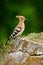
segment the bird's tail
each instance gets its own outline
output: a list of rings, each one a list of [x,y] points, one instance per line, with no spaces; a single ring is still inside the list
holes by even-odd
[[[5,46],[8,44],[9,40],[7,39],[6,38]]]

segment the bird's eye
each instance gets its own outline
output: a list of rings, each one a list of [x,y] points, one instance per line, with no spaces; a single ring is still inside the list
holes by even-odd
[[[24,18],[21,17],[22,21]]]

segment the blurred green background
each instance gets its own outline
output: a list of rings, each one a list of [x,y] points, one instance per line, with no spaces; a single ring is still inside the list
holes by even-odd
[[[5,38],[8,38],[17,24],[18,24],[18,19],[16,19],[16,15],[22,15],[26,17],[27,19],[28,17],[28,23],[26,20],[25,24],[26,28],[23,34],[23,35],[27,35],[29,33],[37,32],[35,33],[39,32],[43,32],[43,0],[0,0],[0,42],[4,42],[3,41],[7,39]]]

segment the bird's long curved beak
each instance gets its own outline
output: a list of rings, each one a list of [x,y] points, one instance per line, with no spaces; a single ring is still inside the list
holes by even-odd
[[[28,18],[25,18],[25,21],[29,23],[30,22]]]
[[[27,21],[29,21],[29,19],[27,18],[24,19]]]

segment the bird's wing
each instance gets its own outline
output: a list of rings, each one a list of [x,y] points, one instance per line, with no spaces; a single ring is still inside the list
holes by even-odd
[[[9,40],[13,38],[14,37],[18,36],[18,35],[22,28],[20,27],[16,27],[12,34],[11,35],[8,39]]]

